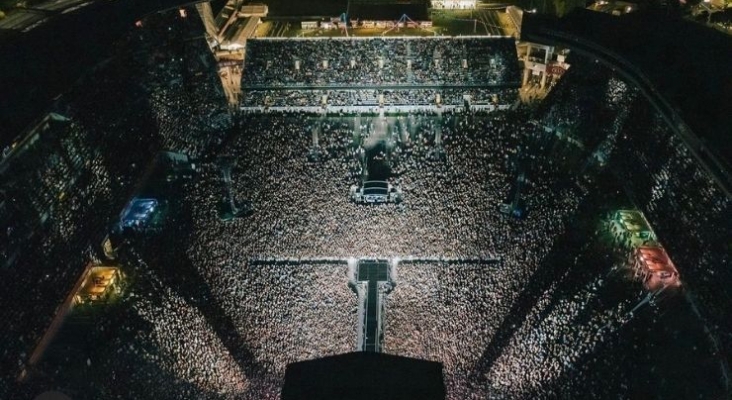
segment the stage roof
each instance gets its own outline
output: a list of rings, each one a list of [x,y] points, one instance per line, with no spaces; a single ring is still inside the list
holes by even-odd
[[[647,224],[641,213],[635,210],[621,210],[617,212],[618,217],[619,215],[620,222],[626,230],[635,233],[637,232],[650,231],[650,228]]]
[[[678,272],[664,249],[660,247],[642,247],[638,249],[639,257],[647,269],[653,272],[660,271],[666,271],[676,273]]]
[[[287,366],[285,376],[285,382],[282,392],[282,400],[338,399],[343,400],[367,399],[392,400],[436,400],[445,398],[445,389],[442,373],[442,367],[440,363],[371,352],[356,352],[313,360],[294,363]]]

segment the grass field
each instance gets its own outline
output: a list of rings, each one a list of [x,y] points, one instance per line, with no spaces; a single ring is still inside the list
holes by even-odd
[[[348,35],[353,36],[373,37],[378,36],[429,36],[442,35],[449,36],[472,35],[511,35],[516,32],[505,12],[493,10],[478,10],[474,11],[462,10],[449,11],[433,11],[430,16],[434,27],[426,28],[352,28],[348,29]],[[341,29],[300,29],[300,18],[282,19],[273,18],[262,23],[257,31],[257,37],[343,37],[347,34]]]

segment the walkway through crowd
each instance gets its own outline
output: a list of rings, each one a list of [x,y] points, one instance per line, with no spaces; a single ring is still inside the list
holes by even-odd
[[[365,281],[367,286],[367,293],[365,301],[366,306],[364,316],[360,323],[360,330],[364,332],[364,340],[362,346],[362,351],[375,352],[380,352],[383,339],[382,322],[382,311],[383,307],[381,299],[382,294],[379,289],[384,284],[388,284],[389,280],[388,273],[388,263],[381,261],[367,261],[365,260],[358,263],[358,281]]]

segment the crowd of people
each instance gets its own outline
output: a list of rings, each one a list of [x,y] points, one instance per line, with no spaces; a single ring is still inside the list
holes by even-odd
[[[437,37],[433,38],[339,38],[317,39],[257,39],[248,41],[241,88],[271,87],[326,86],[334,87],[392,85],[398,86],[415,85],[480,85],[487,86],[520,82],[520,72],[518,67],[514,38]]]
[[[357,296],[349,287],[345,264],[313,264],[301,263],[286,265],[260,264],[243,262],[227,265],[206,263],[197,266],[204,269],[205,280],[216,284],[213,295],[230,317],[237,333],[239,343],[250,350],[253,363],[257,365],[257,369],[246,371],[248,379],[252,382],[252,389],[245,393],[246,398],[253,399],[278,398],[283,382],[285,367],[293,362],[346,353],[356,350],[357,329]],[[222,242],[211,236],[208,240],[210,246],[220,246]],[[226,254],[232,250],[226,248],[216,248],[211,251]]]
[[[398,278],[393,291],[387,298],[385,313],[385,352],[441,362],[449,398],[479,399],[488,397],[505,398],[525,398],[532,389],[550,388],[567,369],[579,364],[580,358],[598,342],[611,339],[611,329],[618,329],[627,313],[628,299],[614,304],[612,310],[593,305],[593,297],[598,297],[597,291],[602,285],[602,279],[597,278],[585,287],[570,287],[560,291],[555,283],[538,297],[527,315],[513,315],[512,310],[521,299],[525,282],[517,282],[510,264],[483,265],[453,264],[416,265],[403,263],[398,266]],[[501,341],[508,324],[513,324],[510,340]],[[590,315],[589,320],[578,323],[577,316],[581,311]],[[487,365],[485,359],[492,355],[490,351],[499,353]],[[545,394],[535,398],[549,397]]]
[[[139,279],[145,279],[132,289],[133,295],[127,301],[123,327],[106,323],[101,330],[122,331],[113,334],[106,344],[113,349],[114,359],[110,360],[95,354],[90,356],[97,375],[114,376],[112,395],[124,399],[131,393],[138,396],[232,399],[279,399],[285,367],[292,362],[354,351],[356,346],[357,312],[356,294],[349,288],[345,264],[279,264],[262,265],[245,261],[225,265],[209,264],[204,272],[204,282],[215,283],[204,301],[216,303],[214,308],[224,310],[226,323],[189,297],[190,292],[180,287],[171,289],[171,278],[165,276],[164,268],[149,266],[138,253],[131,261],[141,267]],[[120,373],[120,363],[137,366],[132,372]],[[148,391],[140,382],[154,382],[157,386]],[[200,293],[201,288],[189,283],[191,289]],[[125,394],[124,387],[139,388]],[[217,246],[222,243],[212,239],[210,244]]]
[[[173,13],[151,16],[120,45],[118,59],[99,67],[65,101],[63,111],[72,121],[59,122],[60,145],[40,146],[17,191],[29,206],[16,206],[23,219],[47,218],[46,230],[30,243],[21,240],[33,227],[11,226],[13,247],[3,247],[3,260],[16,263],[0,271],[5,343],[0,358],[2,371],[20,371],[58,303],[86,263],[100,261],[99,243],[157,151],[168,148],[197,158],[198,175],[182,189],[163,233],[132,233],[119,255],[133,282],[117,307],[107,307],[84,331],[89,344],[39,366],[41,379],[76,389],[77,398],[134,398],[278,399],[288,363],[358,350],[358,304],[345,259],[448,259],[453,261],[395,264],[383,311],[384,352],[442,362],[448,398],[606,398],[630,393],[622,356],[633,359],[634,343],[621,340],[629,310],[639,298],[633,286],[621,286],[609,274],[615,261],[611,250],[598,245],[588,224],[605,200],[602,190],[617,191],[618,187],[593,177],[599,172],[589,167],[599,150],[610,163],[630,172],[629,159],[648,170],[649,189],[635,192],[669,242],[690,239],[701,247],[671,254],[681,270],[694,261],[726,263],[724,236],[704,231],[705,223],[728,233],[729,223],[719,219],[731,205],[668,130],[664,129],[636,91],[596,64],[579,62],[566,74],[535,115],[523,109],[480,114],[469,109],[420,111],[388,116],[296,112],[298,105],[343,104],[386,102],[430,105],[439,93],[446,104],[460,103],[466,94],[480,102],[495,102],[504,89],[296,90],[303,85],[333,86],[502,84],[518,80],[513,39],[442,38],[390,39],[254,40],[248,43],[243,85],[251,89],[245,102],[293,108],[289,111],[231,114],[218,87],[215,66],[204,42],[188,35],[201,30],[200,21]],[[347,191],[365,175],[363,155],[378,147],[389,172],[388,180],[402,191],[402,203],[365,207],[351,202]],[[251,215],[226,221],[219,217],[229,195],[253,206]],[[703,289],[718,272],[711,267],[697,279]],[[7,394],[15,376],[0,378],[0,398]],[[522,219],[506,216],[505,206],[526,209]],[[222,177],[223,159],[232,160],[231,182]],[[674,225],[675,210],[683,209],[685,232]],[[642,188],[644,180],[633,175],[627,181]],[[699,290],[705,306],[713,293]],[[725,312],[728,302],[720,302],[715,312]],[[140,52],[142,43],[156,44]]]
[[[290,114],[250,116],[245,132],[225,151],[225,155],[238,156],[232,186],[235,197],[250,200],[257,210],[252,217],[221,226],[221,234],[247,244],[251,254],[260,257],[315,257],[323,255],[338,257],[383,257],[390,254],[422,256],[474,256],[476,244],[500,231],[508,236],[514,231],[495,211],[508,194],[511,179],[508,158],[515,149],[510,142],[518,140],[524,128],[512,129],[515,116],[501,115],[478,118],[470,122],[459,113],[433,114],[423,113],[403,118],[362,117],[358,123],[362,136],[354,138],[354,118],[324,117]],[[372,139],[373,134],[396,146],[389,156],[395,174],[394,183],[400,186],[408,201],[402,206],[363,208],[350,202],[347,189],[356,182],[352,177],[353,150]],[[218,169],[214,166],[204,171],[191,192],[217,193],[222,190]],[[448,161],[442,163],[429,158],[438,129]],[[319,164],[310,164],[307,155],[312,146],[313,131],[318,131],[318,145],[325,155]],[[195,208],[211,212],[219,198],[201,195],[206,203],[198,202]],[[485,225],[485,218],[494,218],[501,229]],[[365,240],[361,239],[363,232],[380,232]],[[314,240],[304,241],[313,232],[318,232]],[[442,226],[439,231],[423,226]],[[267,136],[255,134],[267,130]],[[350,133],[334,135],[333,131]]]
[[[679,267],[682,279],[691,281],[694,295],[704,305],[711,326],[723,343],[719,346],[727,351],[732,348],[732,339],[722,333],[730,330],[729,320],[724,316],[731,312],[724,283],[729,276],[730,269],[714,267],[732,262],[732,254],[728,238],[732,236],[732,220],[726,217],[732,209],[732,200],[685,145],[680,137],[674,133],[648,103],[633,109],[628,116],[629,123],[624,127],[610,162],[621,167],[623,175],[630,183],[638,204],[655,226],[674,263]],[[630,175],[633,170],[643,170],[644,174]],[[715,165],[708,158],[707,165]]]
[[[157,151],[168,149],[185,152],[196,158],[218,145],[233,123],[228,108],[216,89],[216,65],[205,44],[184,39],[194,33],[191,20],[181,20],[169,15],[156,15],[146,19],[146,29],[134,30],[117,45],[110,59],[95,67],[68,93],[58,100],[47,121],[27,135],[32,138],[5,155],[4,160],[0,244],[0,301],[4,306],[0,314],[6,324],[0,335],[5,345],[0,352],[0,398],[11,398],[12,388],[54,316],[63,312],[60,306],[88,263],[99,263],[104,258],[100,245],[131,195]]]
[[[249,199],[257,210],[251,217],[226,223],[216,220],[216,204],[225,190],[216,165],[204,171],[187,196],[193,210],[195,239],[188,251],[195,266],[203,270],[215,287],[239,286],[247,280],[219,270],[233,259],[278,260],[336,258],[446,257],[456,259],[502,259],[497,265],[452,265],[444,275],[432,276],[437,267],[422,264],[399,267],[395,290],[386,296],[385,321],[385,352],[443,361],[450,398],[460,398],[467,393],[499,393],[495,388],[477,392],[470,382],[474,366],[493,331],[497,328],[527,279],[535,272],[583,198],[582,191],[563,186],[562,180],[572,180],[551,166],[540,165],[525,192],[531,212],[525,220],[509,220],[497,210],[508,195],[513,177],[512,167],[517,147],[538,129],[525,121],[526,115],[502,114],[423,113],[400,117],[322,117],[293,113],[250,115],[245,130],[225,153],[238,156],[232,183],[235,197]],[[355,179],[353,158],[357,148],[374,141],[385,141],[394,178],[406,197],[403,204],[377,207],[359,207],[348,200],[347,189]],[[315,164],[307,157],[315,130],[323,157]],[[447,156],[443,162],[429,156],[437,139],[437,131]],[[413,283],[415,273],[433,277],[425,283]],[[461,334],[466,323],[476,324],[476,329]],[[224,291],[219,301],[228,303],[231,293]],[[439,290],[447,306],[434,299]],[[267,129],[267,136],[254,134]]]
[[[625,123],[630,106],[639,96],[639,92],[615,76],[609,70],[599,68],[597,64],[579,59],[567,74],[573,85],[561,85],[552,90],[552,101],[545,104],[545,114],[541,121],[544,126],[558,135],[565,137],[582,147],[591,151],[599,150],[604,158],[612,151],[614,142],[623,123]]]
[[[375,89],[310,90],[290,89],[266,89],[248,90],[243,94],[242,105],[243,109],[252,109],[276,107],[281,108],[297,109],[319,107],[350,107],[357,109],[363,107],[418,106],[454,106],[463,107],[466,103],[480,105],[513,105],[517,98],[515,88],[445,88],[443,89],[387,89],[383,90]]]
[[[54,116],[38,133],[45,142],[30,145],[21,157],[8,159],[4,173],[4,184],[2,245],[0,251],[0,262],[4,265],[0,287],[0,300],[4,305],[0,315],[4,321],[4,328],[0,334],[5,345],[0,353],[0,368],[14,379],[20,374],[21,368],[31,355],[42,333],[48,326],[60,302],[93,255],[88,236],[90,232],[103,232],[108,218],[104,215],[116,209],[111,192],[114,182],[102,153],[85,139],[86,133],[79,124]],[[8,381],[0,378],[0,398],[8,389]]]
[[[279,108],[348,107],[430,106],[435,105],[464,106],[466,102],[482,105],[512,105],[517,97],[514,88],[505,88],[518,85],[520,78],[514,41],[508,38],[369,38],[348,40],[337,39],[299,40],[253,40],[248,43],[242,82],[242,107],[257,109],[275,107]],[[376,88],[384,85],[396,87],[380,89]]]
[[[129,313],[149,328],[136,332],[133,343],[122,341],[122,335],[116,336],[109,345],[116,349],[117,357],[126,360],[138,358],[143,365],[147,363],[154,364],[158,371],[156,380],[168,377],[189,383],[191,387],[189,391],[164,388],[162,397],[172,396],[178,393],[184,397],[194,397],[201,392],[216,393],[228,398],[235,398],[249,388],[249,382],[243,370],[226,347],[216,330],[198,308],[180,294],[166,285],[151,271],[146,271],[139,277],[147,280],[133,291],[137,297],[130,303],[131,309]],[[145,375],[156,369],[140,368],[140,376],[130,379],[130,383],[151,378]],[[107,364],[105,369],[113,373],[115,366]],[[108,360],[94,360],[94,363],[108,363]],[[127,383],[124,378],[120,378],[119,385]],[[115,325],[108,329],[119,329]]]

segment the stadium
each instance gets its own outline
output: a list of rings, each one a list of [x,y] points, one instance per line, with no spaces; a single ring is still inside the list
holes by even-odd
[[[378,29],[325,6],[334,19],[317,20],[307,9],[298,35],[273,34],[293,29],[291,17],[276,19],[277,8],[228,2],[214,19],[210,4],[160,1],[70,2],[68,12],[32,7],[14,13],[0,32],[0,120],[3,124],[0,199],[0,319],[0,399],[725,399],[730,397],[732,224],[732,88],[725,65],[732,65],[732,37],[654,9],[618,17],[580,8],[560,18],[524,11],[516,35],[480,34],[476,19],[465,22],[469,34],[446,35],[439,24],[416,23],[399,11]],[[480,2],[441,2],[448,11],[429,9],[421,19],[471,12],[495,15]],[[235,35],[220,34],[239,18],[250,36],[234,56]],[[510,9],[495,21],[513,21]]]

